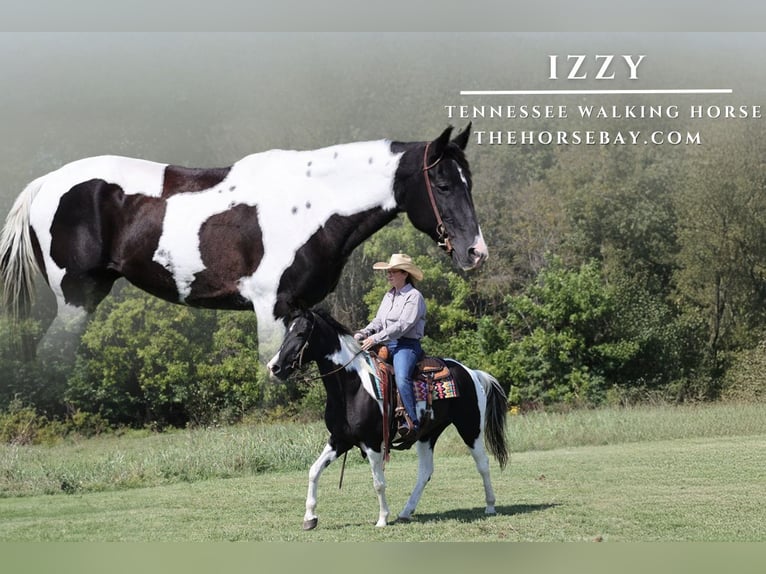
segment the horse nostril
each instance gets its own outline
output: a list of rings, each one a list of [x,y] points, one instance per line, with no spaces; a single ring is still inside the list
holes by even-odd
[[[469,250],[469,255],[474,264],[478,265],[484,261],[487,257],[487,253],[485,251],[472,247]]]
[[[279,374],[281,370],[280,366],[276,364],[271,365],[271,363],[268,367],[271,374],[275,376]]]

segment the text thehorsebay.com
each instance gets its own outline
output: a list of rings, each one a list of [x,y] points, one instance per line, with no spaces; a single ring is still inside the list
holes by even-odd
[[[714,95],[726,98],[733,96],[733,90],[726,88],[696,88],[578,89],[577,82],[589,79],[604,82],[617,79],[639,81],[639,68],[645,64],[646,55],[598,55],[591,57],[584,55],[549,55],[547,80],[566,81],[566,88],[535,90],[466,90],[460,92],[461,96],[479,96],[491,98],[491,103],[450,104],[442,106],[447,118],[453,120],[470,120],[474,122],[473,139],[479,145],[702,145],[704,136],[697,127],[707,120],[758,120],[762,118],[761,106],[741,103],[704,102],[704,98]],[[695,102],[664,104],[624,103],[632,97],[642,96],[642,100],[657,95],[694,98]],[[579,103],[541,103],[541,97],[579,96]],[[677,129],[669,129],[670,121],[685,120]],[[559,129],[563,122],[579,123],[567,129]],[[533,129],[529,122],[539,122],[541,129]],[[621,96],[619,105],[614,103],[614,96]],[[612,99],[607,103],[603,102],[604,98]],[[516,121],[518,125],[506,126]]]

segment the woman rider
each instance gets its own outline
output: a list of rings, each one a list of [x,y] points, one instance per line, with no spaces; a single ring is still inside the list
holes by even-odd
[[[394,253],[388,262],[376,262],[372,269],[385,270],[391,289],[385,294],[374,319],[365,327],[356,333],[355,337],[366,351],[377,344],[384,344],[388,349],[393,362],[396,383],[405,409],[413,424],[411,428],[404,426],[398,430],[406,439],[418,432],[419,425],[418,415],[416,409],[413,385],[413,377],[417,362],[422,358],[421,340],[424,333],[426,306],[424,298],[414,285],[414,281],[420,281],[423,277],[423,271],[414,264],[408,255],[401,253]]]

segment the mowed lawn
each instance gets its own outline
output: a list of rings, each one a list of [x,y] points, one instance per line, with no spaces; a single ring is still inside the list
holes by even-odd
[[[301,530],[307,483],[307,470],[270,471],[240,476],[171,482],[151,486],[37,495],[0,497],[0,541],[409,541],[766,541],[766,431],[735,435],[731,429],[685,432],[704,436],[632,440],[620,421],[612,423],[621,430],[620,442],[512,452],[510,464],[502,473],[492,460],[493,482],[497,498],[497,516],[485,517],[483,488],[471,458],[447,435],[442,451],[437,444],[434,475],[427,487],[412,523],[395,523],[396,513],[402,508],[415,481],[417,464],[414,452],[394,452],[386,470],[392,525],[376,529],[377,505],[369,469],[356,452],[349,453],[342,489],[338,489],[341,465],[339,460],[326,470],[319,485],[319,528],[308,533]],[[509,416],[511,434],[519,419]],[[562,425],[570,424],[563,418],[552,422]]]

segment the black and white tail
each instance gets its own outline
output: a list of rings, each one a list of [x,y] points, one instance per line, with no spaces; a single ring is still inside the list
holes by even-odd
[[[6,219],[6,223],[0,235],[0,287],[2,294],[0,302],[5,313],[15,320],[22,319],[28,315],[34,295],[35,274],[37,267],[32,244],[30,221],[30,210],[32,202],[42,185],[43,178],[38,178],[27,186],[14,203]]]
[[[473,372],[479,380],[487,396],[487,403],[485,415],[485,441],[489,450],[498,462],[502,470],[506,466],[509,458],[506,439],[507,397],[502,387],[495,377],[481,370],[474,370]]]

